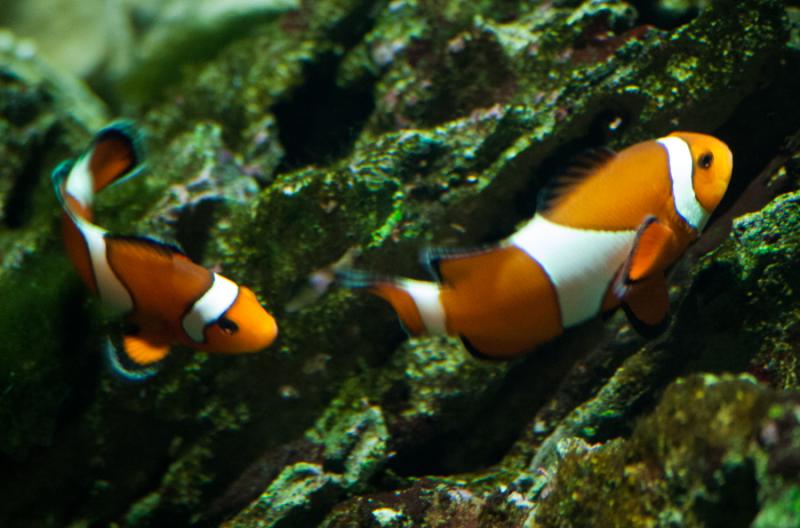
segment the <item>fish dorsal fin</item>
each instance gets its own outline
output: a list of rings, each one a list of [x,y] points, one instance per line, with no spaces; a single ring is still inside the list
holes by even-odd
[[[422,264],[428,271],[430,275],[438,281],[452,283],[469,270],[471,265],[468,261],[473,258],[486,254],[498,248],[498,244],[493,244],[468,248],[456,248],[434,247],[424,248],[420,253],[419,259]]]
[[[537,213],[544,214],[556,205],[561,198],[568,194],[571,189],[615,158],[617,153],[605,146],[588,150],[576,157],[568,168],[560,175],[552,179],[539,191],[537,205]]]
[[[88,154],[89,158],[88,165],[93,181],[94,192],[97,192],[105,187],[128,178],[136,174],[140,171],[143,158],[141,136],[131,123],[126,121],[121,121],[113,123],[99,131],[95,136]]]
[[[188,258],[183,250],[177,245],[145,236],[129,235],[124,235],[106,234],[107,240],[135,247],[139,247],[143,251],[150,251],[165,257],[179,257]]]

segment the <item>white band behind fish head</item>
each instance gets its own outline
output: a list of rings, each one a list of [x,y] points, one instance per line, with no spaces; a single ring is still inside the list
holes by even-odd
[[[636,233],[632,230],[606,231],[575,228],[554,223],[537,213],[526,225],[510,237],[508,241],[531,257],[546,273],[556,291],[561,317],[562,326],[566,328],[574,326],[598,314],[608,285],[632,248]]]
[[[204,330],[207,325],[216,321],[232,306],[238,295],[239,286],[232,281],[214,272],[212,285],[194,304],[182,321],[182,325],[189,338],[198,343],[203,343],[205,339]]]
[[[705,227],[710,215],[698,201],[694,190],[693,181],[694,164],[690,147],[686,141],[676,136],[667,136],[656,141],[666,149],[672,186],[672,192],[676,211],[690,227],[700,231]]]
[[[447,333],[446,326],[446,319],[444,311],[440,298],[440,289],[438,284],[410,279],[407,279],[402,282],[402,286],[412,298],[419,312],[423,324],[427,332],[433,334],[443,334]]]

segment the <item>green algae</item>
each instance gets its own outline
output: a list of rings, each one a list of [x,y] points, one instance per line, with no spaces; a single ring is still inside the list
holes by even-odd
[[[741,217],[735,220],[730,242],[715,255],[713,260],[706,260],[706,274],[720,273],[729,278],[736,284],[735,294],[737,310],[740,310],[738,339],[747,340],[750,366],[753,370],[777,387],[792,390],[798,390],[798,366],[795,358],[797,350],[796,339],[798,328],[796,293],[800,287],[800,278],[793,264],[798,257],[797,249],[799,240],[797,236],[798,192],[782,195],[762,211]],[[715,289],[716,280],[710,279],[709,290]]]
[[[419,273],[414,253],[423,243],[465,244],[499,238],[532,212],[535,192],[548,176],[535,172],[550,159],[571,156],[597,126],[597,115],[610,110],[623,124],[609,138],[618,147],[680,125],[709,131],[724,122],[774,57],[783,38],[780,2],[719,3],[679,30],[636,29],[633,9],[624,2],[566,2],[520,6],[507,2],[334,2],[305,3],[300,11],[264,25],[257,36],[234,43],[209,64],[194,69],[185,82],[145,116],[152,151],[149,173],[104,195],[97,214],[104,225],[180,239],[195,257],[251,286],[279,317],[282,338],[272,350],[251,357],[219,358],[176,351],[160,376],[146,387],[123,388],[103,376],[89,409],[77,410],[90,429],[58,447],[84,442],[93,462],[48,522],[53,525],[73,515],[94,523],[117,518],[139,526],[202,518],[206,504],[258,454],[302,435],[317,447],[281,467],[255,491],[256,501],[231,522],[231,526],[298,524],[320,521],[335,503],[348,499],[362,521],[438,526],[455,519],[497,527],[519,524],[531,508],[536,468],[504,461],[505,467],[430,483],[417,476],[437,466],[412,464],[442,446],[461,468],[473,445],[491,448],[496,434],[479,434],[482,414],[505,404],[500,387],[520,366],[481,364],[467,357],[456,340],[429,339],[409,342],[392,352],[402,336],[389,309],[350,292],[336,291],[293,314],[282,309],[311,272],[329,266],[349,250],[362,254],[362,265],[387,272]],[[583,498],[607,503],[602,478],[622,456],[622,440],[594,449],[635,415],[676,372],[658,367],[678,347],[723,357],[726,344],[715,347],[688,339],[633,356],[594,401],[578,409],[554,447],[562,449],[576,431],[590,443],[580,456],[598,457],[586,478],[600,483]],[[213,225],[197,234],[179,235],[175,222],[194,217],[182,194],[201,173],[243,192],[225,195],[225,188],[211,192]],[[312,118],[300,111],[305,102],[327,89],[338,93],[331,106],[367,95],[358,108],[366,117],[337,121],[328,114]],[[643,519],[679,520],[687,516],[682,505],[653,514],[672,492],[645,473],[645,490],[654,502],[630,509]],[[726,284],[742,279],[733,247],[729,263],[721,251],[699,279]],[[779,285],[787,263],[782,256],[762,282],[745,279],[784,300],[793,291]],[[384,491],[384,477],[401,487],[404,502],[373,503],[365,494]],[[298,141],[320,127],[344,139],[329,148],[324,140]],[[786,361],[791,357],[791,326],[764,344],[762,350],[783,342]],[[675,450],[697,455],[696,445],[671,444],[657,455],[667,460]],[[754,314],[751,336],[767,329],[771,311]],[[539,380],[536,364],[529,360],[530,379],[517,385],[558,384],[558,379]],[[614,482],[634,488],[643,478],[635,467],[633,473]],[[758,228],[745,228],[748,249],[760,244]],[[87,481],[91,481],[91,500],[73,513]],[[136,451],[144,461],[138,468],[122,459]],[[532,441],[512,460],[519,461],[540,445]],[[764,250],[764,261],[751,256],[754,271],[775,256]],[[351,520],[344,507],[331,514],[344,525]],[[736,358],[747,357],[748,337],[736,349]],[[390,477],[395,466],[413,475]],[[51,463],[53,474],[64,474],[58,463]]]
[[[4,309],[0,309],[0,332],[3,337],[2,367],[0,367],[0,386],[4,387],[0,401],[0,421],[5,432],[0,443],[0,451],[20,458],[34,446],[46,446],[52,442],[60,408],[70,392],[70,378],[74,379],[73,365],[84,363],[85,359],[70,356],[76,352],[75,343],[63,345],[54,341],[52,336],[65,332],[64,323],[50,314],[65,314],[65,299],[76,298],[77,291],[68,279],[70,275],[65,259],[57,254],[48,253],[23,260],[27,270],[35,272],[37,278],[22,285],[7,273],[0,274],[0,296],[3,300]],[[65,380],[61,374],[73,370],[73,375]],[[71,332],[75,341],[84,338]],[[72,319],[71,324],[79,323]]]
[[[586,452],[572,452],[560,462],[556,478],[536,509],[534,526],[602,525],[607,526],[671,526],[741,525],[754,516],[756,506],[753,461],[758,454],[756,439],[758,428],[773,396],[748,378],[720,378],[697,376],[680,381],[669,388],[652,414],[638,423],[630,439],[614,441]]]
[[[52,444],[62,407],[73,392],[71,386],[79,376],[79,369],[87,365],[87,358],[81,354],[90,325],[86,318],[70,317],[69,304],[83,300],[77,282],[61,252],[55,231],[58,208],[47,174],[64,155],[89,137],[87,131],[101,124],[105,110],[100,102],[80,83],[55,71],[37,56],[31,46],[5,31],[0,31],[0,158],[4,159],[0,172],[0,332],[2,336],[0,378],[0,423],[4,431],[0,452],[20,460],[35,447]]]

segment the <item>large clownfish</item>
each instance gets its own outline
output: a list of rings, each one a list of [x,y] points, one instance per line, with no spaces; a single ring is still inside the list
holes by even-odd
[[[125,329],[120,350],[109,342],[107,348],[109,361],[115,371],[129,379],[140,379],[155,373],[155,364],[166,356],[173,345],[181,345],[208,352],[236,353],[253,352],[267,347],[277,336],[276,321],[260,304],[251,290],[194,263],[176,247],[149,238],[114,235],[92,223],[91,207],[95,193],[107,186],[137,173],[140,166],[139,138],[130,125],[119,122],[101,130],[86,151],[75,161],[65,161],[53,172],[52,179],[56,194],[63,208],[63,235],[67,251],[79,275],[90,290],[98,295],[111,312],[124,316]]]
[[[431,249],[423,253],[423,259],[435,275],[439,283],[387,277],[356,270],[339,272],[339,281],[346,287],[366,289],[390,302],[407,331],[413,335],[436,333],[460,336],[469,350],[479,356],[502,359],[514,357],[562,334],[564,330],[622,305],[634,327],[645,335],[655,335],[667,326],[668,292],[664,273],[699,235],[727,189],[732,172],[733,156],[727,145],[712,136],[677,131],[665,137],[636,144],[617,153],[596,150],[540,194],[537,214],[520,229],[497,245],[476,250]]]

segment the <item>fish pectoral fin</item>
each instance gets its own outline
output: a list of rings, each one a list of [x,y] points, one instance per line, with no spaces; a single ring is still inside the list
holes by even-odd
[[[162,360],[168,353],[170,349],[169,345],[155,344],[150,341],[145,339],[138,335],[126,335],[123,339],[123,348],[128,358],[138,365],[143,366],[147,366]]]
[[[650,277],[655,276],[663,272],[669,264],[670,251],[674,238],[674,234],[672,230],[657,221],[656,217],[650,215],[642,224],[638,231],[632,248],[617,278],[614,290],[619,298],[624,299],[628,291],[633,285]]]
[[[666,280],[663,274],[659,273],[633,285],[629,289],[623,301],[623,307],[630,323],[636,331],[645,337],[654,337],[662,333],[668,327],[669,298]]]

